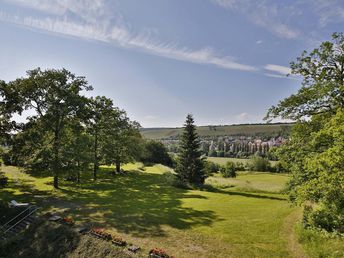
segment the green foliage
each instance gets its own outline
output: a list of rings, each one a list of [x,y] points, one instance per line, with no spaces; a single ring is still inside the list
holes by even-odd
[[[160,142],[152,140],[151,140],[144,142],[143,153],[141,159],[145,164],[162,164],[171,167],[173,167],[173,161],[171,157],[168,153],[166,147]]]
[[[301,56],[297,58],[296,62],[291,63],[292,74],[297,74],[303,76],[303,81],[301,89],[295,94],[279,102],[279,104],[270,108],[266,117],[266,120],[280,116],[283,118],[297,120],[319,114],[324,114],[333,115],[337,109],[344,106],[344,72],[342,68],[344,65],[344,35],[341,33],[334,33],[332,37],[332,42],[328,41],[323,42],[320,46],[309,53],[305,50]]]
[[[305,228],[300,225],[296,229],[299,241],[302,245],[306,252],[309,257],[323,257],[340,258],[344,257],[344,238],[334,234],[321,231],[317,229],[311,228]]]
[[[255,171],[266,172],[271,171],[271,165],[268,159],[261,157],[257,155],[255,155],[251,158],[250,169],[250,170]]]
[[[221,171],[222,176],[225,178],[235,178],[236,176],[236,167],[234,163],[229,161],[230,162],[227,162],[225,166],[221,167],[220,171]]]
[[[193,117],[189,114],[186,119],[184,130],[180,143],[180,151],[178,155],[178,159],[177,163],[176,172],[179,179],[182,182],[199,185],[204,183],[206,176],[204,169],[204,165],[201,157],[200,142],[196,130]]]
[[[291,119],[302,119],[293,128],[291,138],[283,147],[278,150],[278,155],[283,165],[292,172],[292,178],[289,184],[289,195],[291,200],[299,204],[306,203],[312,204],[306,211],[304,215],[305,224],[325,229],[329,231],[341,231],[344,223],[343,215],[344,211],[344,111],[344,69],[344,35],[340,33],[334,33],[332,42],[325,42],[318,48],[309,53],[305,52],[292,65],[292,73],[304,76],[303,85],[299,92],[280,102],[277,107],[272,107],[269,111],[267,117],[271,118],[279,116]]]
[[[205,173],[207,176],[211,176],[212,175],[220,170],[220,165],[217,164],[213,162],[208,160],[204,160],[204,165]]]
[[[96,180],[98,167],[100,162],[110,165],[116,163],[116,170],[120,172],[120,165],[138,158],[141,152],[141,136],[139,132],[139,124],[130,120],[126,115],[125,111],[113,106],[112,100],[105,97],[86,98],[82,93],[92,89],[84,77],[76,76],[65,69],[57,70],[52,69],[43,71],[38,68],[27,72],[27,77],[18,79],[7,83],[0,81],[0,124],[1,136],[6,135],[6,141],[10,146],[10,150],[2,155],[6,164],[18,165],[32,170],[43,171],[48,171],[54,175],[54,187],[58,189],[59,177],[63,175],[69,179],[79,181],[81,171],[88,169],[89,165],[93,163],[93,175]],[[29,110],[32,115],[28,118],[28,122],[19,126],[10,119],[15,114],[20,114],[25,110]]]

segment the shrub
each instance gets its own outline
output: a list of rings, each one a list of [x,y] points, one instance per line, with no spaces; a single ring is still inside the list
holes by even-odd
[[[314,208],[308,205],[304,207],[303,219],[303,223],[305,227],[313,227],[317,228],[324,229],[330,232],[337,231],[343,233],[344,233],[344,219],[343,210],[342,212],[335,210],[332,209],[327,206],[323,205]]]
[[[256,155],[251,158],[251,160],[250,169],[254,171],[258,171],[263,172],[271,171],[271,165],[268,159]]]
[[[220,171],[223,176],[223,177],[228,178],[235,178],[236,176],[236,168],[234,163],[229,161],[230,162],[227,162],[225,166],[222,167]]]
[[[220,170],[220,166],[217,164],[211,161],[206,161],[205,159],[204,163],[205,173],[207,176],[211,176],[214,173],[218,172]]]
[[[236,171],[245,171],[246,169],[245,164],[241,162],[237,162],[236,161],[235,166]]]
[[[174,163],[170,155],[168,154],[167,149],[161,142],[151,140],[144,143],[144,152],[141,158],[141,160],[145,165],[154,164],[154,163],[158,164],[162,164],[168,166],[173,167]]]

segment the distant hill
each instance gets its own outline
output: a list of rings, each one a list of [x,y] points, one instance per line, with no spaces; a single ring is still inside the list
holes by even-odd
[[[228,125],[217,125],[201,126],[197,127],[197,131],[199,135],[203,137],[208,136],[222,136],[227,135],[232,136],[236,136],[240,135],[244,136],[267,135],[285,134],[290,130],[294,123],[274,123],[272,124],[250,124]],[[159,139],[176,138],[182,132],[182,128],[142,128],[141,131],[142,136],[147,139]]]

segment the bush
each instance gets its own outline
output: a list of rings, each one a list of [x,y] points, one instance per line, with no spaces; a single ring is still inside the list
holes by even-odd
[[[251,158],[250,170],[256,171],[265,172],[271,171],[271,165],[268,159],[256,155]]]
[[[141,160],[145,165],[152,164],[160,164],[172,167],[174,166],[174,162],[170,155],[168,154],[167,149],[161,142],[151,140],[144,143],[144,151]]]
[[[220,170],[220,166],[217,164],[213,162],[209,161],[204,161],[205,174],[208,176],[206,177],[208,177],[217,172]]]
[[[227,162],[225,166],[222,167],[220,171],[221,171],[221,173],[224,178],[235,178],[236,176],[236,168],[234,163],[229,161],[230,162]]]
[[[236,162],[235,165],[236,172],[237,171],[243,171],[247,170],[244,163],[240,162]]]
[[[278,163],[277,161],[274,167],[274,171],[273,172],[279,173],[283,173],[288,172],[288,169],[284,166],[282,162],[278,161]]]
[[[305,227],[313,227],[321,229],[324,229],[330,232],[337,231],[339,232],[344,233],[344,218],[343,211],[339,211],[335,210],[323,205],[316,208],[312,208],[314,207],[308,205],[304,207],[303,219],[303,223]]]

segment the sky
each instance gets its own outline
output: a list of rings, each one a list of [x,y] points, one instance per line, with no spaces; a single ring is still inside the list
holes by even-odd
[[[144,127],[174,127],[182,125],[188,112],[193,114],[197,125],[251,123],[262,122],[268,108],[298,90],[303,79],[296,76],[285,76],[290,72],[289,64],[297,58],[303,50],[312,50],[325,40],[329,40],[333,32],[340,32],[344,24],[344,1],[336,0],[186,0],[0,0],[0,80],[10,81],[26,75],[26,71],[37,67],[58,69],[65,68],[78,75],[85,76],[94,89],[91,95],[104,95],[114,100],[115,105],[127,111],[130,118],[137,121]]]

